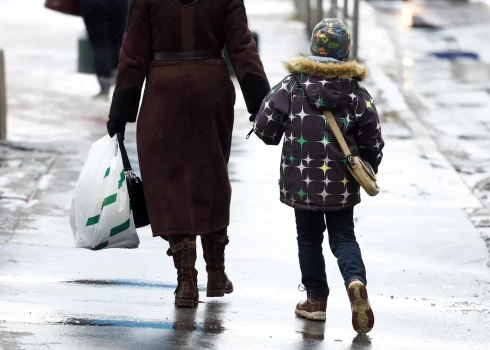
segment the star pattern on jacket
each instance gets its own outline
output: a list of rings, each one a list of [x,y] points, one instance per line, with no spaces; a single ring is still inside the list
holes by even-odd
[[[292,73],[274,87],[264,101],[254,127],[255,133],[265,142],[271,144],[279,144],[285,133],[280,171],[280,195],[283,202],[295,208],[327,211],[332,210],[340,210],[357,204],[360,199],[360,187],[348,170],[348,162],[339,145],[324,115],[323,109],[331,110],[338,125],[345,137],[352,154],[358,155],[375,167],[381,162],[384,144],[381,134],[381,126],[377,114],[374,101],[367,91],[360,85],[357,79],[349,78],[343,79],[318,77],[306,74]]]

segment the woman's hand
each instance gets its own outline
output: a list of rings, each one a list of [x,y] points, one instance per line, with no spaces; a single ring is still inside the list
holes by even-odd
[[[126,122],[120,121],[119,120],[109,119],[107,126],[108,133],[111,138],[116,134],[118,133],[122,133],[124,140],[124,137]]]

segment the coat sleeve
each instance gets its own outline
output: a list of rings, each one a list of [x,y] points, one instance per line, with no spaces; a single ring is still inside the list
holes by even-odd
[[[266,145],[277,145],[281,142],[291,111],[291,100],[289,91],[290,77],[287,77],[280,83],[274,87],[264,100],[254,123],[254,132]]]
[[[146,0],[132,0],[129,11],[128,25],[126,33],[123,39],[123,44],[120,53],[120,60],[115,91],[113,97],[109,117],[108,118],[128,122],[135,122],[137,117],[141,95],[142,86],[147,75],[151,58],[151,32],[149,15],[149,11],[146,4]]]
[[[366,90],[361,87],[358,96],[358,102],[356,112],[358,127],[358,131],[356,136],[356,140],[360,151],[360,155],[362,159],[368,162],[376,173],[383,157],[383,153],[382,151],[385,145],[384,141],[382,137],[380,121],[378,115],[373,99]]]
[[[249,113],[253,114],[258,111],[263,100],[270,90],[270,86],[257,50],[256,44],[248,27],[248,23],[244,5],[241,0],[231,0],[226,10],[225,25],[225,45],[242,90]]]

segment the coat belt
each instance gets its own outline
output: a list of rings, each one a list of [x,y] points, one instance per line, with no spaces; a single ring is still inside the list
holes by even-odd
[[[230,79],[230,74],[228,66],[224,64],[222,65],[213,65],[209,64],[205,65],[193,64],[187,64],[183,65],[178,65],[155,67],[150,69],[147,79],[152,80],[156,80],[162,78],[182,77],[186,76],[190,76],[206,78],[211,78]]]
[[[223,58],[222,52],[204,51],[191,51],[189,52],[157,52],[153,54],[153,61],[162,61],[183,60],[197,60]]]

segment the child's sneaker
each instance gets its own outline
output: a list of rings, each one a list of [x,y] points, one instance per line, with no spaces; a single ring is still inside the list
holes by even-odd
[[[313,296],[310,292],[307,292],[307,300],[303,302],[297,304],[295,312],[297,316],[311,320],[321,321],[325,321],[326,317],[327,299],[323,297],[317,297]]]
[[[374,325],[374,315],[370,303],[368,299],[368,295],[366,287],[363,283],[357,280],[353,280],[349,285],[348,289],[348,293],[351,305],[352,313],[352,324],[355,331],[360,334],[364,334],[370,332]]]

